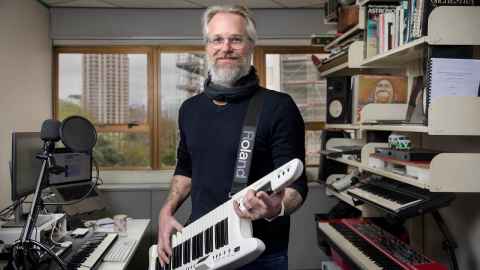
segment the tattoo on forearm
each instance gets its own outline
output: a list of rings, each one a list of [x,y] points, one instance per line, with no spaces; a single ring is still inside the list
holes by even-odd
[[[283,200],[285,207],[285,215],[289,215],[296,211],[302,204],[303,200],[302,196],[295,190],[291,188],[286,188],[285,191],[285,195]]]
[[[170,190],[167,198],[165,204],[169,204],[173,211],[175,211],[181,205],[188,196],[190,192],[191,184],[191,183],[192,182],[188,181],[188,178],[182,179],[177,178],[179,177],[173,177],[172,180]]]

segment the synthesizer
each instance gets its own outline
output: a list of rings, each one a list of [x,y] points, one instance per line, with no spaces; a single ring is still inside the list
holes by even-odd
[[[391,234],[374,224],[366,220],[356,219],[337,219],[339,220],[320,221],[318,224],[318,231],[332,246],[336,250],[354,266],[366,270],[375,270],[379,269],[394,270],[447,270],[448,268],[428,258]]]
[[[408,217],[413,216],[443,207],[448,206],[455,197],[453,193],[437,193],[433,192],[403,183],[385,178],[376,178],[365,183],[361,183],[348,189],[347,193],[356,199],[377,207],[397,216],[404,217]]]
[[[293,159],[257,181],[233,195],[232,198],[184,228],[183,230],[172,235],[171,244],[173,253],[170,259],[169,264],[162,268],[157,256],[157,245],[151,246],[149,252],[149,270],[171,270],[175,269],[185,270],[196,269],[200,270],[219,269],[236,269],[256,259],[265,249],[264,243],[259,239],[252,237],[252,225],[250,220],[239,218],[233,209],[233,201],[240,201],[240,208],[243,208],[242,199],[248,190],[261,191],[271,194],[282,190],[300,177],[303,171],[303,163],[298,159]]]
[[[94,232],[90,232],[82,238],[78,239],[72,239],[73,243],[71,248],[63,253],[60,257],[69,270],[90,270],[97,269],[101,264],[104,257],[118,237],[118,234],[114,233]],[[48,269],[62,269],[54,262],[50,262]]]

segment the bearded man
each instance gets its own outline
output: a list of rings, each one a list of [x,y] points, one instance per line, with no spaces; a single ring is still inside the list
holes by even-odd
[[[257,119],[257,127],[249,176],[248,184],[252,183],[294,158],[304,161],[305,157],[304,136],[304,122],[296,105],[289,95],[263,88],[259,84],[255,69],[251,66],[252,54],[257,38],[254,20],[247,9],[236,6],[213,6],[206,10],[203,17],[203,32],[206,48],[209,75],[204,84],[204,92],[186,100],[180,108],[178,121],[180,133],[180,140],[177,151],[177,163],[171,182],[170,192],[159,214],[158,239],[158,256],[162,266],[169,262],[172,252],[169,239],[175,231],[181,231],[183,227],[174,217],[174,213],[190,194],[192,203],[191,223],[229,199],[235,167],[241,132],[250,99],[259,91],[263,91],[263,107]],[[301,206],[308,192],[305,173],[301,177],[282,192],[269,195],[263,191],[256,192],[250,189],[244,197],[242,211],[238,203],[234,203],[232,210],[241,218],[252,220],[253,236],[262,240],[266,247],[262,255],[241,269],[288,269],[288,247],[290,224],[290,215]]]

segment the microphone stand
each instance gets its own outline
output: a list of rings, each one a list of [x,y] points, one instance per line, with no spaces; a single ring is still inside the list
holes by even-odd
[[[28,217],[24,227],[23,228],[20,237],[20,241],[15,244],[14,248],[12,248],[12,256],[9,265],[13,269],[37,269],[35,263],[39,262],[32,262],[35,258],[35,256],[31,256],[30,252],[33,247],[36,246],[43,250],[53,257],[62,269],[66,270],[65,264],[49,249],[42,244],[36,241],[31,239],[31,235],[36,223],[40,209],[42,209],[44,205],[41,195],[41,190],[45,183],[47,172],[51,167],[56,167],[52,153],[54,148],[54,142],[46,141],[44,147],[44,152],[36,157],[43,160],[41,170],[37,180],[36,188]],[[17,247],[19,256],[16,255],[15,247]],[[17,264],[17,258],[20,258],[20,265]],[[30,264],[26,261],[30,259]]]

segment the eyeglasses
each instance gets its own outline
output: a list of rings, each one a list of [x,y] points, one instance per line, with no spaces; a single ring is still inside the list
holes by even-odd
[[[235,36],[225,37],[219,36],[215,36],[213,37],[209,37],[207,38],[207,42],[215,47],[219,47],[223,45],[227,41],[232,47],[237,48],[241,47],[242,46],[246,43],[247,39],[243,36]]]

